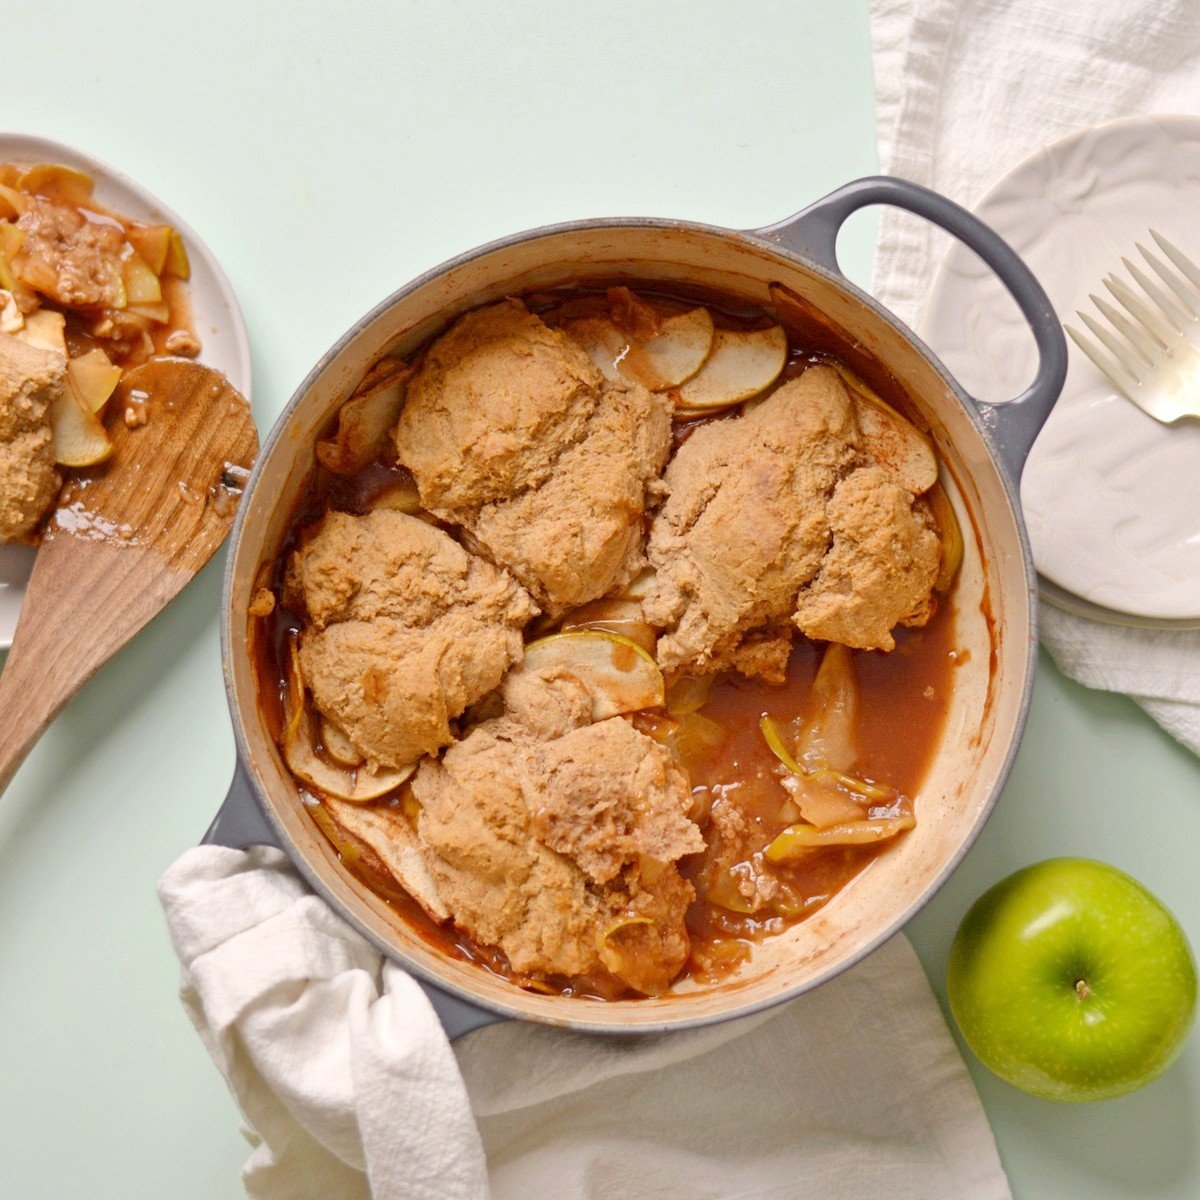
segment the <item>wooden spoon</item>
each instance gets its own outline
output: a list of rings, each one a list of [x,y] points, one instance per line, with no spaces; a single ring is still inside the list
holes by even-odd
[[[73,476],[64,487],[38,553],[11,648],[0,679],[0,792],[53,719],[98,669],[130,641],[201,570],[227,536],[258,442],[248,403],[220,373],[187,360],[155,360],[126,373],[109,404],[128,418],[109,422],[114,449],[106,463]]]

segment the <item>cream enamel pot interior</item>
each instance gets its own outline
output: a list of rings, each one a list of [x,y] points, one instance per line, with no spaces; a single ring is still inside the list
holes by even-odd
[[[966,211],[912,183],[881,177],[853,182],[779,225],[746,232],[654,219],[592,220],[529,231],[469,252],[410,283],[364,317],[333,347],[305,380],[270,433],[246,490],[234,530],[225,581],[222,628],[224,671],[239,757],[233,788],[204,840],[235,847],[265,842],[282,848],[311,886],[368,939],[425,984],[451,1036],[504,1017],[521,1018],[602,1034],[677,1030],[749,1013],[809,990],[850,966],[897,931],[942,884],[977,836],[1008,773],[1025,722],[1036,652],[1035,576],[1016,494],[1021,465],[1065,380],[1066,352],[1062,332],[1042,289],[1008,246]],[[684,983],[664,997],[605,1002],[529,993],[437,950],[345,871],[298,801],[296,789],[261,718],[246,642],[249,602],[260,567],[277,557],[286,522],[313,462],[313,443],[380,353],[413,350],[466,310],[508,295],[582,279],[677,280],[769,305],[768,284],[778,281],[803,298],[845,342],[884,364],[922,413],[953,480],[949,489],[967,536],[955,616],[963,656],[943,737],[918,800],[918,827],[875,861],[814,917],[760,944],[740,972],[713,988]],[[970,245],[1000,276],[1030,322],[1041,355],[1037,378],[1019,399],[994,408],[974,403],[910,331],[840,274],[834,250],[838,228],[853,211],[873,203],[893,204],[933,221]]]

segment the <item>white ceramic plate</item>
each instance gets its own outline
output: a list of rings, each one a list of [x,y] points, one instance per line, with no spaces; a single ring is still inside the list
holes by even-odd
[[[188,286],[194,328],[203,346],[199,361],[223,373],[249,401],[251,394],[251,359],[245,327],[234,292],[216,259],[194,231],[177,214],[121,172],[90,155],[51,139],[26,134],[0,132],[0,162],[30,163],[55,162],[80,169],[95,178],[95,198],[104,205],[136,220],[171,224],[181,233],[189,255],[191,274]],[[29,547],[4,545],[0,547],[0,650],[11,646],[35,552]]]
[[[1145,621],[1194,623],[1200,616],[1200,420],[1163,427],[1120,396],[1073,343],[1066,386],[1028,460],[1021,489],[1036,564],[1044,579],[1076,598]],[[1135,243],[1146,243],[1153,227],[1200,261],[1200,118],[1179,115],[1130,118],[1080,131],[1036,152],[998,182],[974,210],[1023,256],[1044,287],[1061,319],[1077,324],[1076,309],[1093,311],[1087,294],[1101,291],[1104,275],[1122,272],[1121,257],[1136,258]],[[1033,344],[1018,311],[997,280],[970,251],[955,242],[938,273],[924,323],[924,336],[954,374],[980,399],[1003,400],[1018,394],[1034,375]],[[1060,603],[1067,599],[1053,587],[1048,598]]]

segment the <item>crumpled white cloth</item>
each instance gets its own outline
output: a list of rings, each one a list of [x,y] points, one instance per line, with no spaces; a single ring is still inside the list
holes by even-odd
[[[898,936],[850,972],[792,1003],[740,1021],[670,1035],[623,1040],[590,1037],[516,1022],[479,1029],[450,1047],[423,992],[308,891],[278,850],[201,847],[185,853],[160,880],[159,893],[182,968],[182,1001],[244,1115],[253,1151],[243,1173],[247,1193],[256,1200],[692,1200],[1011,1200],[979,1100],[910,945]]]
[[[1141,112],[1200,112],[1200,3],[1188,0],[870,0],[880,160],[883,171],[922,183],[971,208],[1002,174],[1040,146],[1078,128]],[[1172,735],[1200,754],[1200,632],[1159,632],[1103,625],[1042,605],[1041,639],[1063,672],[1088,687],[1128,693]],[[913,328],[920,328],[920,316],[946,241],[932,226],[883,208],[874,267],[874,293]]]

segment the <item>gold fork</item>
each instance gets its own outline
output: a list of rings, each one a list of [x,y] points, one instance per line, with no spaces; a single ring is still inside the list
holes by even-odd
[[[1108,325],[1079,310],[1077,316],[1109,354],[1077,329],[1065,324],[1064,329],[1118,391],[1153,418],[1167,425],[1186,417],[1200,417],[1200,268],[1154,229],[1149,233],[1170,265],[1138,242],[1136,248],[1159,282],[1126,256],[1121,259],[1124,267],[1149,302],[1113,273],[1104,278],[1103,283],[1120,308],[1095,293],[1088,296]]]

